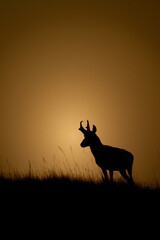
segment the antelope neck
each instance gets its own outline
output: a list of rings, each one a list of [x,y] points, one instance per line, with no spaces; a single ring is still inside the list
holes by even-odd
[[[96,157],[97,157],[98,154],[99,156],[99,151],[101,151],[102,146],[103,148],[103,143],[102,145],[101,141],[99,141],[95,144],[91,144],[90,147],[91,151],[95,158]]]

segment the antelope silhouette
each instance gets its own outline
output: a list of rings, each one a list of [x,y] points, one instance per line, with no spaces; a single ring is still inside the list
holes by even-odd
[[[102,144],[99,138],[96,134],[97,129],[95,125],[93,125],[93,128],[91,132],[89,122],[87,119],[87,125],[86,129],[83,128],[82,123],[83,121],[80,122],[80,126],[79,130],[84,134],[84,139],[81,143],[80,146],[83,148],[89,146],[93,155],[94,155],[96,163],[102,170],[104,175],[105,181],[108,182],[108,179],[107,170],[109,170],[110,176],[110,181],[113,182],[113,171],[119,171],[125,180],[126,180],[131,183],[133,183],[132,172],[133,158],[134,160],[133,154],[123,149],[118,148]]]

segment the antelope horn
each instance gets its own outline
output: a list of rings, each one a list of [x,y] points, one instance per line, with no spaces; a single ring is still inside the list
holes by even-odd
[[[83,121],[80,122],[80,126],[79,130],[83,133],[85,133],[87,131],[83,128],[82,123]]]
[[[87,127],[86,127],[88,131],[90,131],[90,127],[88,119],[87,122]]]

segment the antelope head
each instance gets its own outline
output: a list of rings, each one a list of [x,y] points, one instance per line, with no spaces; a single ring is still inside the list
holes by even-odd
[[[80,126],[79,130],[84,134],[84,139],[81,143],[80,146],[84,148],[85,147],[90,146],[95,143],[95,142],[97,139],[97,138],[99,139],[96,134],[96,132],[97,130],[95,125],[94,124],[92,130],[90,130],[90,127],[88,119],[87,121],[87,125],[86,130],[82,125],[82,123],[83,121],[80,122]]]

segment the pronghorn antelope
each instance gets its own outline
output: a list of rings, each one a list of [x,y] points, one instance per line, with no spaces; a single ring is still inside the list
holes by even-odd
[[[132,166],[134,157],[133,157],[132,153],[129,152],[123,149],[112,147],[107,145],[103,145],[100,140],[96,133],[97,130],[95,125],[93,125],[93,128],[91,132],[89,122],[87,119],[87,125],[86,129],[83,128],[82,123],[83,121],[80,122],[80,126],[79,130],[84,134],[84,139],[81,143],[80,146],[83,148],[89,146],[97,164],[102,170],[106,181],[108,180],[107,170],[109,170],[110,176],[110,181],[113,182],[113,171],[119,171],[124,178],[125,179],[129,182],[133,183],[132,172]]]

